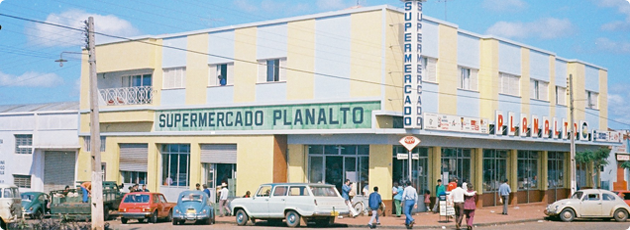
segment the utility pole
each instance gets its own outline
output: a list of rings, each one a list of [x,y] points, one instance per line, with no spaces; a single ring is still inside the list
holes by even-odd
[[[91,159],[92,165],[91,184],[92,188],[91,193],[91,211],[92,229],[99,230],[104,230],[104,224],[103,189],[102,183],[101,160],[100,148],[101,144],[100,141],[99,112],[96,65],[95,49],[94,21],[93,17],[89,17],[87,23],[87,30],[89,62],[89,80],[90,88],[89,92],[90,104],[90,124],[91,136],[90,140],[91,150]]]
[[[570,187],[571,191],[571,195],[576,192],[576,164],[575,157],[576,153],[575,142],[575,138],[574,117],[574,111],[573,84],[572,86],[573,80],[571,73],[569,76],[569,94],[570,106],[569,104],[570,112],[570,125],[571,129],[570,134],[571,132],[570,139],[571,143],[570,144],[570,152],[571,174],[571,183]]]

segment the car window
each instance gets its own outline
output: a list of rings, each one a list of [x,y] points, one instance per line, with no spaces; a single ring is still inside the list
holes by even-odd
[[[143,194],[128,194],[123,201],[123,203],[148,203],[150,198],[149,195]]]
[[[4,189],[3,197],[8,198],[12,198],[13,196],[12,190],[8,188]]]
[[[161,202],[160,201],[158,197],[158,195],[154,194],[153,197],[153,203],[157,204]]]
[[[185,202],[201,202],[203,197],[201,194],[195,194],[191,193],[187,195],[182,195],[181,200]]]
[[[292,196],[308,196],[308,192],[306,190],[306,186],[291,186],[290,188],[289,195]]]
[[[19,190],[16,188],[12,188],[13,192],[13,197],[16,198],[21,198],[20,195]]]
[[[167,202],[164,196],[163,195],[159,195],[159,197],[162,203],[167,203]]]
[[[576,199],[581,199],[583,195],[583,192],[579,191],[575,193],[571,196],[571,198]]]
[[[587,194],[584,198],[583,200],[588,201],[597,201],[601,200],[599,198],[599,194]]]
[[[603,194],[602,198],[604,199],[602,200],[610,201],[614,201],[615,199],[616,198],[612,195],[608,194]]]
[[[273,197],[274,196],[286,196],[287,194],[287,186],[278,186],[274,187]]]
[[[33,197],[35,196],[31,195],[22,194],[22,197],[21,197],[23,201],[29,201],[29,202],[33,200],[35,198]]]
[[[622,196],[624,200],[630,200],[630,193],[620,193],[621,194],[619,194],[621,198]]]
[[[263,186],[261,186],[256,195],[258,197],[269,197],[271,189],[271,186],[267,185]]]
[[[44,195],[40,195],[42,196],[39,196],[38,200],[42,203],[44,203],[46,199],[46,196]]]
[[[335,187],[329,186],[311,186],[311,192],[312,192],[314,196],[333,197],[338,196],[337,191],[336,193]]]

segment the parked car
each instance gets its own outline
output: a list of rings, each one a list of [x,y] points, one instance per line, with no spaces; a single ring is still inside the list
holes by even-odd
[[[136,219],[140,222],[147,220],[153,223],[157,223],[159,219],[165,219],[170,222],[172,219],[173,214],[172,210],[176,203],[169,203],[162,193],[144,192],[126,193],[119,206],[119,213],[121,217],[121,221],[124,225],[131,219]]]
[[[251,198],[239,198],[231,201],[232,213],[235,213],[237,225],[246,225],[250,218],[252,222],[258,219],[280,222],[285,218],[287,226],[292,227],[299,227],[301,217],[307,222],[310,221],[320,225],[333,224],[336,217],[342,215],[349,215],[350,211],[334,185],[322,184],[294,183],[273,183],[271,184],[262,184]]]
[[[609,191],[597,189],[587,189],[577,191],[569,198],[560,200],[548,205],[544,213],[550,217],[559,218],[563,221],[569,222],[577,218],[602,218],[611,219],[613,218],[618,221],[626,221],[630,212],[630,207],[620,197]]]
[[[48,205],[50,201],[49,195],[41,192],[27,192],[21,194],[21,199],[22,205],[25,211],[25,215],[27,215],[33,219],[41,219],[47,214],[49,210]]]
[[[630,205],[630,191],[624,190],[619,190],[615,191],[611,191],[616,194],[626,202],[626,204]]]
[[[22,216],[22,209],[21,198],[19,190],[17,186],[13,185],[4,184],[0,184],[0,217],[3,222],[7,223],[15,221]]]
[[[215,224],[215,216],[214,209],[211,204],[210,200],[207,194],[201,191],[184,191],[178,195],[178,200],[177,204],[174,209],[172,224],[175,225],[179,224],[183,224],[187,221],[192,221],[198,223],[211,224]]]

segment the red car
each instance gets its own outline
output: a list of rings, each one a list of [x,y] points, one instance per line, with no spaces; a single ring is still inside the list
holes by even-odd
[[[615,191],[611,191],[616,194],[620,197],[629,205],[630,205],[630,191],[624,190],[619,190]]]
[[[131,219],[136,219],[140,222],[142,222],[146,219],[153,223],[157,223],[159,219],[164,219],[169,222],[172,220],[172,209],[177,204],[167,202],[167,201],[163,194],[159,193],[145,192],[136,192],[132,193],[129,193],[124,196],[119,207],[119,213],[121,217],[121,221],[124,225]]]

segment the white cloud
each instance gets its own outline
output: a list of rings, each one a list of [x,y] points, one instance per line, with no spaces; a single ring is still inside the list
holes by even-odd
[[[511,11],[509,12],[519,11],[524,9],[528,7],[527,3],[521,0],[484,0],[482,4],[482,7],[493,11]]]
[[[236,6],[237,7],[242,10],[248,12],[254,12],[258,10],[258,7],[246,0],[235,0],[234,3]]]
[[[509,22],[501,21],[496,23],[489,28],[486,33],[508,38],[524,38],[535,37],[545,39],[552,39],[562,37],[569,36],[575,33],[576,29],[569,19],[543,18],[533,22]]]
[[[626,0],[593,0],[599,7],[610,8],[617,8],[618,12],[626,16],[624,20],[618,20],[607,23],[601,26],[601,29],[607,31],[630,31],[630,2]]]
[[[347,4],[344,0],[317,0],[317,2],[316,4],[319,9],[326,10],[339,10],[347,7],[351,5]]]
[[[63,84],[63,79],[57,75],[53,73],[40,73],[30,71],[18,76],[7,74],[0,72],[0,86],[11,86],[34,87],[41,87],[48,88],[57,86]]]
[[[101,33],[118,36],[127,37],[138,35],[140,32],[127,21],[119,18],[113,15],[103,15],[93,14],[80,10],[72,9],[59,14],[50,14],[45,21],[51,23],[58,24],[75,28],[85,28],[84,22],[90,16],[94,17],[95,31]],[[66,47],[86,44],[83,32],[54,26],[37,23],[29,33],[29,41],[33,44],[50,47],[55,46],[59,46]],[[96,41],[99,43],[115,40],[115,38],[100,35],[96,35]]]
[[[630,84],[621,83],[617,83],[609,89],[608,99],[609,118],[616,121],[622,122],[626,124],[630,124],[630,106],[627,105],[627,103],[630,99],[630,91],[627,90]],[[618,127],[623,124],[613,121],[609,121],[609,127]]]
[[[615,53],[620,54],[630,54],[630,42],[619,42],[613,41],[607,38],[597,38],[595,42],[595,47],[599,50],[607,52]]]

